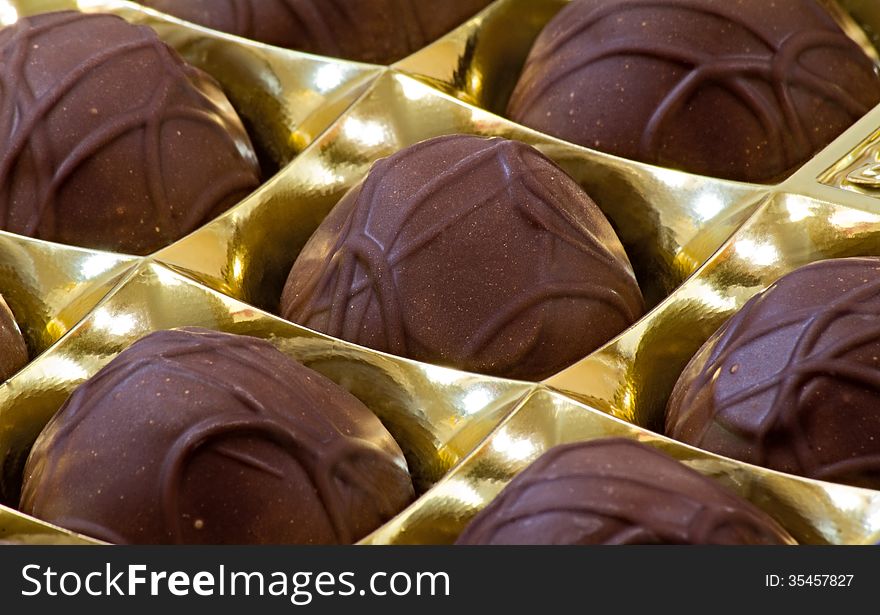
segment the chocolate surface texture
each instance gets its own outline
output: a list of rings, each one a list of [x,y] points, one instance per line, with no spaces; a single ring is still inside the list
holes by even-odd
[[[13,314],[0,295],[0,384],[10,378],[28,363],[28,350],[24,339],[18,327]]]
[[[794,474],[875,489],[880,488],[880,258],[853,258],[822,261],[791,272],[751,300],[708,341],[684,370],[669,402],[666,425],[667,434],[684,442],[743,461]]]
[[[880,79],[872,62],[815,0],[574,0],[555,17],[537,39],[509,104],[508,114],[515,121],[581,145],[626,158],[733,180],[764,182],[780,179],[799,167],[880,101]]]
[[[83,534],[115,543],[283,544],[348,543],[356,541],[402,510],[415,496],[402,451],[370,409],[339,386],[290,359],[266,341],[197,329],[158,332],[136,343],[75,391],[39,437],[27,463],[21,507],[24,512]]]
[[[644,312],[643,300],[623,247],[600,210],[581,188],[556,165],[530,146],[508,140],[455,135],[425,141],[376,163],[366,179],[343,198],[306,245],[291,270],[281,301],[281,314],[289,320],[342,339],[393,354],[477,372],[522,379],[541,379],[560,370],[590,353],[634,322]]]
[[[791,541],[786,532],[771,518],[748,502],[729,492],[708,478],[654,449],[631,440],[606,439],[554,447],[518,475],[468,526],[458,540],[458,544],[531,545],[712,544],[784,544]]]
[[[149,28],[134,26],[115,16],[61,11],[26,18],[0,31],[0,223],[5,230],[42,239],[87,247],[145,255],[182,237],[239,201],[260,184],[258,163],[246,131],[222,91],[210,76],[188,65]]]
[[[183,0],[142,0],[142,4],[183,19],[218,30],[277,46],[318,54],[377,64],[390,64],[422,48],[462,23],[490,4],[492,0]]]

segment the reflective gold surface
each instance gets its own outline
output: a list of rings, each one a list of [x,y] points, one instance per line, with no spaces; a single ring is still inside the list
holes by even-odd
[[[0,292],[13,312],[26,339],[32,358],[46,349],[78,322],[113,286],[127,270],[137,262],[137,258],[37,241],[0,231]]]
[[[684,280],[724,242],[769,192],[769,188],[705,178],[619,159],[548,137],[437,91],[408,76],[390,70],[374,81],[366,93],[327,131],[265,187],[232,212],[157,255],[164,262],[181,267],[214,288],[268,309],[275,309],[289,269],[308,237],[345,191],[362,178],[376,160],[422,140],[439,135],[462,132],[519,139],[537,146],[584,186],[615,225],[633,263],[649,303],[656,303]]]
[[[417,502],[393,521],[364,539],[365,544],[440,544],[453,542],[469,520],[521,470],[554,445],[612,436],[631,438],[657,448],[726,486],[770,513],[800,542],[814,544],[872,544],[880,540],[880,492],[853,488],[797,478],[744,464],[697,450],[608,416],[547,390],[536,390],[462,463]]]
[[[878,12],[876,0],[836,0],[836,3],[842,7],[861,27],[875,46],[880,47],[880,12]]]
[[[98,541],[68,531],[21,514],[8,507],[0,505],[0,546],[7,542],[14,544],[54,545],[69,544],[103,544]]]
[[[196,27],[119,0],[0,0],[0,22],[52,7],[109,10],[155,28],[163,38],[220,81],[280,171],[240,205],[198,231],[150,257],[137,258],[66,247],[0,233],[0,287],[27,338],[33,362],[0,387],[0,495],[5,503],[15,502],[23,461],[34,438],[72,390],[139,337],[158,329],[194,325],[262,337],[352,391],[380,416],[404,448],[419,489],[428,491],[404,513],[363,541],[371,544],[452,542],[468,519],[528,463],[553,444],[612,435],[636,438],[658,447],[729,486],[775,516],[802,543],[866,543],[880,541],[880,493],[792,477],[708,454],[656,435],[669,393],[684,364],[719,325],[750,297],[793,268],[821,258],[880,253],[880,108],[876,109],[781,186],[757,186],[712,179],[623,160],[542,135],[492,113],[502,111],[533,39],[565,0],[500,0],[457,30],[391,68],[362,65],[277,49]],[[426,365],[378,353],[308,331],[273,316],[285,277],[303,244],[345,191],[362,178],[374,161],[425,138],[457,132],[504,136],[535,144],[585,187],[614,223],[630,255],[652,312],[603,348],[543,384],[512,382]],[[0,538],[77,541],[85,540],[0,506]],[[862,26],[880,26],[880,2],[841,1]],[[844,25],[863,45],[867,39],[844,18]]]
[[[780,192],[768,198],[757,212],[743,225],[732,239],[674,293],[645,318],[612,342],[577,364],[546,381],[548,385],[567,392],[615,416],[651,429],[661,430],[666,401],[678,376],[689,359],[714,331],[752,296],[789,271],[818,259],[862,255],[880,255],[880,206],[874,213],[797,195]]]

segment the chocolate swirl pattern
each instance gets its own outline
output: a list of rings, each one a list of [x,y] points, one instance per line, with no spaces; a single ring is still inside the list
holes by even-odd
[[[547,26],[534,46],[508,108],[511,119],[585,146],[641,161],[726,178],[747,181],[773,181],[792,172],[880,101],[880,79],[871,61],[815,0],[744,1],[710,0],[574,0]]]
[[[522,472],[472,521],[459,538],[458,544],[515,544],[591,545],[654,544],[787,544],[792,540],[773,519],[746,501],[725,490],[714,482],[654,449],[631,440],[605,439],[559,446],[550,450]]]
[[[215,29],[273,45],[319,54],[378,64],[390,64],[420,49],[454,28],[490,4],[492,0],[344,0],[191,0],[187,2],[176,0],[142,0],[141,3],[171,15]]]
[[[137,342],[75,392],[38,439],[27,464],[21,510],[72,530],[115,543],[352,543],[367,534],[405,507],[415,495],[400,449],[378,420],[363,404],[332,382],[286,357],[266,341],[190,328],[156,333]]]
[[[696,446],[755,464],[812,478],[880,489],[880,280],[880,258],[855,258],[824,261],[801,268],[786,276],[752,300],[713,337],[693,359],[678,382],[669,403],[666,430],[670,436]]]
[[[334,336],[383,351],[478,372],[517,378],[539,379],[556,372],[589,353],[634,322],[644,311],[641,294],[622,246],[598,207],[561,169],[530,146],[512,141],[456,135],[424,141],[375,164],[367,179],[344,197],[305,247],[291,270],[280,305],[283,317]]]
[[[239,201],[260,183],[258,164],[249,139],[237,115],[211,77],[187,65],[148,28],[132,26],[115,16],[65,12],[36,15],[0,31],[0,223],[5,230],[52,241],[144,255],[173,242]]]

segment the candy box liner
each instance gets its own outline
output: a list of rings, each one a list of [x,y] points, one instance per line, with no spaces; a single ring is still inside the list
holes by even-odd
[[[364,544],[443,544],[453,542],[472,518],[520,471],[554,445],[614,436],[633,439],[658,449],[741,495],[769,513],[786,528],[797,541],[806,544],[875,544],[880,536],[880,492],[803,479],[747,465],[701,451],[616,419],[547,389],[539,389],[531,393],[476,450],[413,505],[392,521],[363,540]]]
[[[656,435],[667,396],[683,365],[718,326],[754,294],[797,265],[832,256],[880,254],[880,211],[869,180],[880,110],[875,110],[786,182],[778,186],[759,186],[706,178],[619,159],[540,134],[490,112],[501,108],[531,39],[564,2],[499,1],[454,32],[392,68],[363,65],[278,49],[192,26],[126,2],[16,2],[21,13],[59,4],[115,11],[134,22],[150,24],[189,60],[216,76],[247,123],[253,137],[279,171],[240,205],[191,235],[147,258],[88,251],[0,233],[0,288],[18,318],[35,360],[0,388],[0,495],[14,505],[26,453],[41,429],[73,389],[130,344],[153,330],[194,325],[261,337],[352,391],[380,416],[404,448],[422,498],[363,542],[370,543],[451,542],[464,524],[522,467],[555,443],[613,435],[631,437],[659,447],[731,487],[779,519],[798,541],[810,543],[866,543],[878,540],[878,492],[800,479],[715,456]],[[594,197],[622,237],[652,311],[632,328],[571,368],[541,384],[507,381],[396,358],[321,335],[273,317],[288,269],[310,235],[343,194],[364,176],[374,161],[426,138],[458,132],[515,138],[534,145],[558,163]],[[87,541],[5,507],[0,510],[0,535],[22,536],[31,541]],[[880,14],[861,6],[861,23]],[[459,82],[442,80],[453,64]]]

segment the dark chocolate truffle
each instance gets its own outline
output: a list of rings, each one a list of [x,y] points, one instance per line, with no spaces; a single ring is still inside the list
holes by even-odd
[[[625,252],[604,215],[582,189],[555,164],[529,145],[503,139],[456,135],[424,141],[376,163],[365,181],[346,194],[306,245],[290,272],[280,306],[285,318],[336,337],[403,357],[511,378],[542,379],[580,359],[633,323],[643,313],[643,300]]]
[[[812,478],[880,489],[880,258],[854,258],[823,261],[792,272],[752,299],[710,339],[686,367],[670,399],[666,423],[666,434],[692,445],[750,463]]]
[[[880,79],[872,62],[815,0],[666,0],[574,0],[555,17],[537,39],[509,104],[508,114],[515,121],[584,146],[639,161],[735,180],[763,182],[781,178],[799,167],[880,101]]]
[[[144,255],[173,242],[236,203],[260,184],[257,159],[243,125],[213,78],[185,63],[147,27],[137,27],[111,15],[62,12],[37,15],[0,30],[0,227],[14,233],[87,247]]]
[[[378,64],[390,64],[422,48],[456,27],[490,4],[492,0],[346,0],[187,0],[140,0],[142,4],[186,20],[215,29],[273,45],[319,54]]]
[[[21,369],[28,361],[28,353],[26,344],[12,313],[0,295],[0,383],[4,382]]]
[[[652,448],[632,440],[606,439],[560,446],[551,449],[514,479],[467,527],[456,543],[468,545],[499,545],[534,544],[557,545],[692,544],[759,545],[793,543],[792,539],[771,517],[706,477]]]
[[[284,544],[345,543],[355,542],[403,509],[415,495],[401,450],[373,413],[339,386],[290,359],[267,342],[247,337],[193,329],[157,332],[137,342],[76,390],[41,434],[27,462],[21,505],[22,511],[76,532],[115,543]]]

